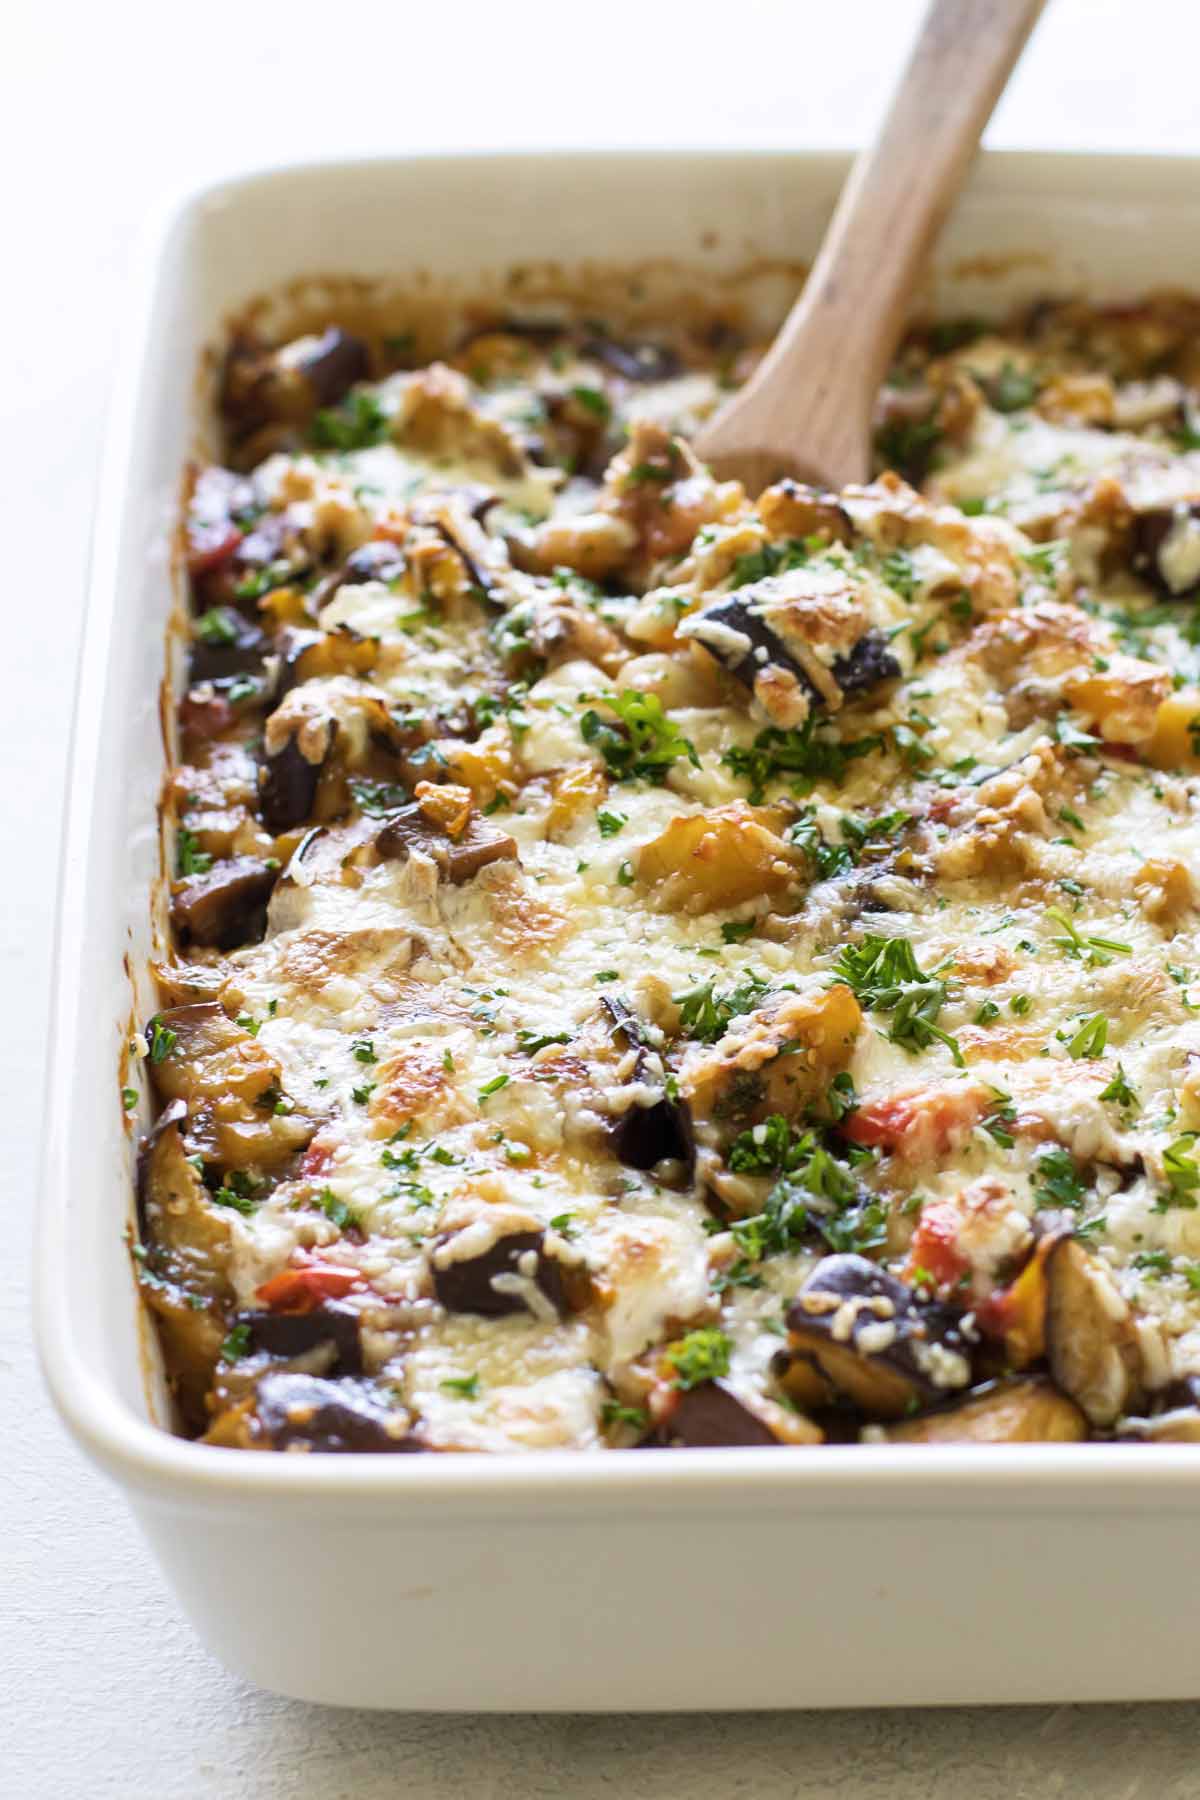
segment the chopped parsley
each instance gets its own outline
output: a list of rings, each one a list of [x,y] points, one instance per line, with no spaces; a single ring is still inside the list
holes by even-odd
[[[1039,1206],[1075,1210],[1082,1204],[1085,1188],[1079,1176],[1074,1158],[1064,1147],[1055,1147],[1041,1153],[1035,1166],[1034,1197]]]
[[[668,1347],[667,1359],[675,1371],[673,1386],[682,1390],[689,1390],[703,1383],[728,1374],[732,1344],[724,1332],[714,1327],[704,1327],[693,1331]]]
[[[410,797],[407,789],[399,784],[353,777],[348,784],[354,802],[361,812],[369,816],[382,816],[405,805]]]
[[[177,830],[176,841],[176,872],[178,877],[183,878],[208,873],[213,865],[213,854],[198,849],[198,840],[194,833],[182,824]]]
[[[1132,955],[1131,946],[1122,942],[1101,937],[1081,934],[1068,914],[1057,906],[1046,908],[1046,917],[1063,928],[1062,935],[1056,935],[1052,940],[1068,958],[1082,961],[1092,967],[1108,966],[1118,956]]]
[[[358,1218],[351,1208],[327,1186],[320,1193],[317,1197],[318,1204],[326,1216],[339,1230],[344,1231],[360,1224]]]
[[[649,1422],[648,1415],[644,1409],[628,1405],[612,1400],[604,1403],[601,1410],[601,1421],[606,1427],[617,1425],[626,1425],[635,1430],[645,1430]]]
[[[1074,1034],[1066,1041],[1068,1055],[1074,1060],[1094,1060],[1103,1055],[1107,1043],[1108,1029],[1108,1018],[1102,1013],[1098,1012],[1085,1018]]]
[[[173,1052],[178,1040],[178,1034],[173,1030],[162,1025],[161,1020],[156,1016],[148,1022],[146,1033],[150,1063],[158,1066]]]
[[[524,1028],[519,1028],[516,1034],[517,1046],[522,1053],[531,1056],[552,1045],[564,1045],[570,1042],[570,1032],[540,1033]]]
[[[1116,1074],[1099,1096],[1102,1101],[1109,1101],[1124,1108],[1133,1107],[1137,1101],[1137,1094],[1126,1078],[1122,1065],[1118,1063]]]
[[[237,619],[231,608],[215,607],[207,610],[194,621],[195,635],[210,646],[232,646],[237,640]]]
[[[337,409],[321,409],[315,415],[310,430],[311,441],[316,448],[344,453],[374,446],[384,442],[388,435],[388,419],[375,395],[363,390],[356,390]]]
[[[838,739],[812,713],[801,728],[784,730],[770,726],[759,733],[751,746],[733,746],[721,759],[734,775],[748,782],[752,804],[761,801],[769,782],[786,780],[794,793],[808,792],[817,780],[841,781],[849,763],[881,747],[883,740],[877,735],[847,742]]]
[[[869,934],[857,945],[844,946],[833,965],[836,977],[850,987],[866,1010],[892,1014],[892,1025],[886,1036],[915,1055],[937,1041],[946,1045],[958,1067],[965,1063],[957,1041],[936,1023],[948,995],[947,983],[935,971],[928,973],[921,971],[910,939]]]
[[[241,1322],[232,1327],[220,1346],[220,1359],[227,1363],[234,1363],[244,1356],[249,1348],[250,1334],[250,1325],[246,1322]]]
[[[804,566],[812,552],[824,547],[821,539],[805,540],[791,539],[782,544],[765,543],[755,550],[737,557],[732,564],[731,578],[734,589],[750,585],[771,576]]]
[[[741,985],[722,992],[717,991],[713,980],[672,996],[674,1003],[681,1008],[680,1028],[684,1035],[703,1043],[714,1043],[723,1036],[733,1018],[754,1010],[770,990],[770,984],[752,972]]]
[[[699,768],[699,759],[693,745],[668,718],[657,696],[629,688],[622,693],[604,696],[604,703],[618,716],[616,724],[591,708],[580,719],[580,733],[586,743],[598,749],[611,775],[622,781],[644,780],[656,784],[663,783],[674,764],[683,757]]]
[[[442,1390],[464,1399],[475,1399],[478,1394],[480,1377],[476,1372],[468,1376],[443,1378],[439,1384]]]
[[[1173,1209],[1195,1210],[1199,1203],[1196,1190],[1200,1188],[1200,1167],[1192,1151],[1198,1135],[1192,1131],[1182,1134],[1164,1149],[1162,1156],[1164,1172],[1169,1189],[1154,1206],[1155,1213]]]

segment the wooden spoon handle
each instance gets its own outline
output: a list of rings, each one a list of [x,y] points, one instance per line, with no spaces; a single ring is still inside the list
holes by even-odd
[[[807,472],[837,486],[867,478],[870,417],[874,399],[904,326],[906,311],[923,260],[958,191],[989,117],[1045,0],[932,0],[876,142],[858,157],[809,277],[781,332],[752,379],[730,405],[744,447],[795,444]]]

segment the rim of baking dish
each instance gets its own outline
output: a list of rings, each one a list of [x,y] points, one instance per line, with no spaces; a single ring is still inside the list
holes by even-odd
[[[117,563],[131,457],[148,373],[144,351],[157,303],[158,276],[168,238],[193,214],[263,184],[424,164],[508,163],[515,174],[552,156],[559,176],[610,162],[809,165],[835,175],[848,169],[853,153],[838,148],[714,150],[701,144],[693,148],[476,151],[319,160],[261,166],[190,189],[159,210],[142,238],[129,285],[133,300],[123,329],[100,460],[64,797],[49,1022],[39,1199],[35,1234],[34,1319],[42,1372],[60,1415],[78,1444],[114,1478],[139,1494],[197,1506],[337,1502],[339,1511],[435,1512],[475,1519],[488,1512],[585,1515],[621,1503],[644,1515],[725,1509],[752,1484],[756,1506],[876,1512],[1034,1512],[1086,1505],[1089,1513],[1192,1506],[1200,1484],[1200,1455],[1189,1445],[1118,1444],[957,1446],[845,1445],[610,1453],[565,1450],[407,1455],[255,1454],[185,1441],[139,1413],[87,1359],[72,1320],[66,1285],[69,1251],[65,1157],[70,1128],[70,1085],[61,1074],[73,1061],[79,1024],[73,1002],[83,943],[91,771],[96,765],[115,612]],[[1108,206],[1144,194],[1149,175],[1157,195],[1194,202],[1200,182],[1200,157],[1168,153],[1009,150],[982,152],[972,186],[980,194],[1056,186]]]

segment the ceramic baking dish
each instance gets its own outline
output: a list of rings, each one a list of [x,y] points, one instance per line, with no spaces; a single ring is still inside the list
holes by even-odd
[[[39,1345],[53,1398],[82,1446],[119,1483],[201,1637],[234,1671],[263,1686],[313,1701],[383,1707],[463,1709],[630,1709],[1167,1698],[1200,1694],[1200,1644],[1192,1623],[1200,1596],[1200,1457],[1187,1447],[843,1448],[394,1458],[256,1455],[193,1445],[162,1428],[124,1238],[130,1210],[132,1144],[117,1100],[118,1062],[134,1004],[147,1008],[148,892],[158,868],[156,802],[163,760],[159,699],[180,471],[198,429],[196,361],[233,307],[313,271],[480,281],[513,264],[676,261],[713,280],[753,258],[811,255],[848,164],[842,156],[698,153],[464,157],[330,164],[252,175],[197,195],[175,210],[142,270],[103,468],[66,810],[37,1273]],[[996,153],[984,157],[940,248],[932,297],[945,310],[987,311],[1052,290],[1113,299],[1169,284],[1200,288],[1200,161]]]

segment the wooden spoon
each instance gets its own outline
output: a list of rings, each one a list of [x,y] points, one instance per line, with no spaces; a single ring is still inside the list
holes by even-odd
[[[872,406],[904,326],[910,297],[927,251],[960,189],[984,128],[1045,0],[932,0],[910,59],[874,143],[858,156],[811,272],[783,327],[751,379],[707,423],[694,443],[698,454],[723,479],[741,479],[753,495],[784,474],[836,489],[869,478]]]

